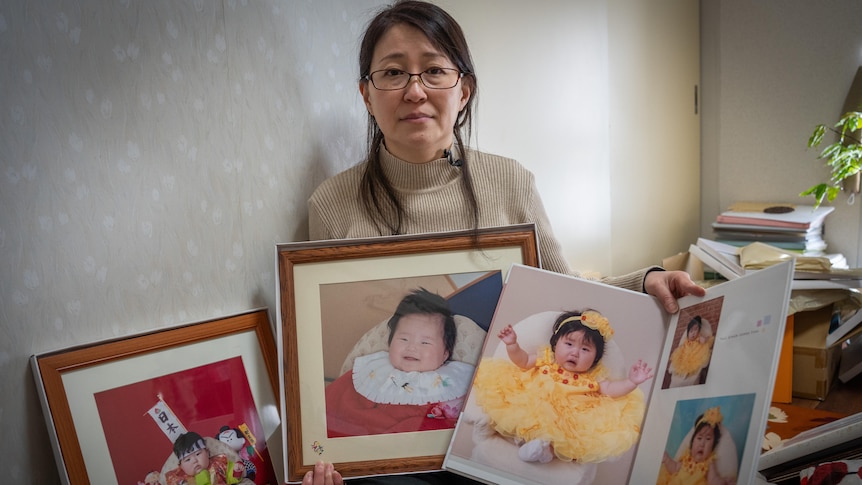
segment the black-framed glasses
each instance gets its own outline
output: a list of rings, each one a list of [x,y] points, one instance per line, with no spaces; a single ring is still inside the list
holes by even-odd
[[[397,69],[387,69],[375,71],[363,77],[364,79],[369,80],[376,89],[386,91],[403,89],[408,86],[409,82],[414,76],[418,77],[424,86],[431,89],[450,89],[456,86],[465,73],[453,68],[444,68],[434,67],[426,70],[420,73],[410,73]]]

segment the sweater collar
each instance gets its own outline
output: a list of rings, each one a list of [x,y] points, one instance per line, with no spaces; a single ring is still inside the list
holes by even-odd
[[[394,187],[401,190],[433,190],[437,188],[456,181],[460,175],[460,169],[450,165],[446,158],[441,158],[420,164],[410,163],[397,158],[386,150],[385,145],[380,145],[379,158],[384,174]]]

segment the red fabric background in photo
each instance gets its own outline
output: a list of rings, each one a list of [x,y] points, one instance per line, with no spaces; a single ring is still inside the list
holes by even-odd
[[[234,428],[245,422],[256,438],[256,449],[261,456],[253,456],[252,460],[257,468],[256,484],[276,483],[262,428],[241,357],[240,356],[96,393],[94,396],[114,468],[119,483],[133,485],[143,480],[148,472],[160,470],[172,452],[172,443],[156,424],[147,412],[157,402],[160,395],[186,429],[197,432],[202,436],[217,437],[220,427],[225,425]]]

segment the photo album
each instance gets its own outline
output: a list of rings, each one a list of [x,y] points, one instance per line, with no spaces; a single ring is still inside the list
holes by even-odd
[[[504,484],[543,483],[705,483],[707,478],[732,483],[753,483],[770,403],[786,319],[793,272],[793,262],[785,262],[709,288],[704,297],[683,297],[677,314],[667,314],[655,298],[648,295],[522,265],[511,266],[477,364],[475,374],[443,462],[443,469],[486,482]]]

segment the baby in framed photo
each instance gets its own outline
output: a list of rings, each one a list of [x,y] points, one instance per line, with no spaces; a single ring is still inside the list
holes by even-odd
[[[326,418],[328,438],[454,428],[475,368],[472,364],[452,359],[457,335],[455,318],[444,298],[423,288],[418,288],[404,296],[387,322],[388,334],[387,349],[355,358],[352,368],[326,387]]]

